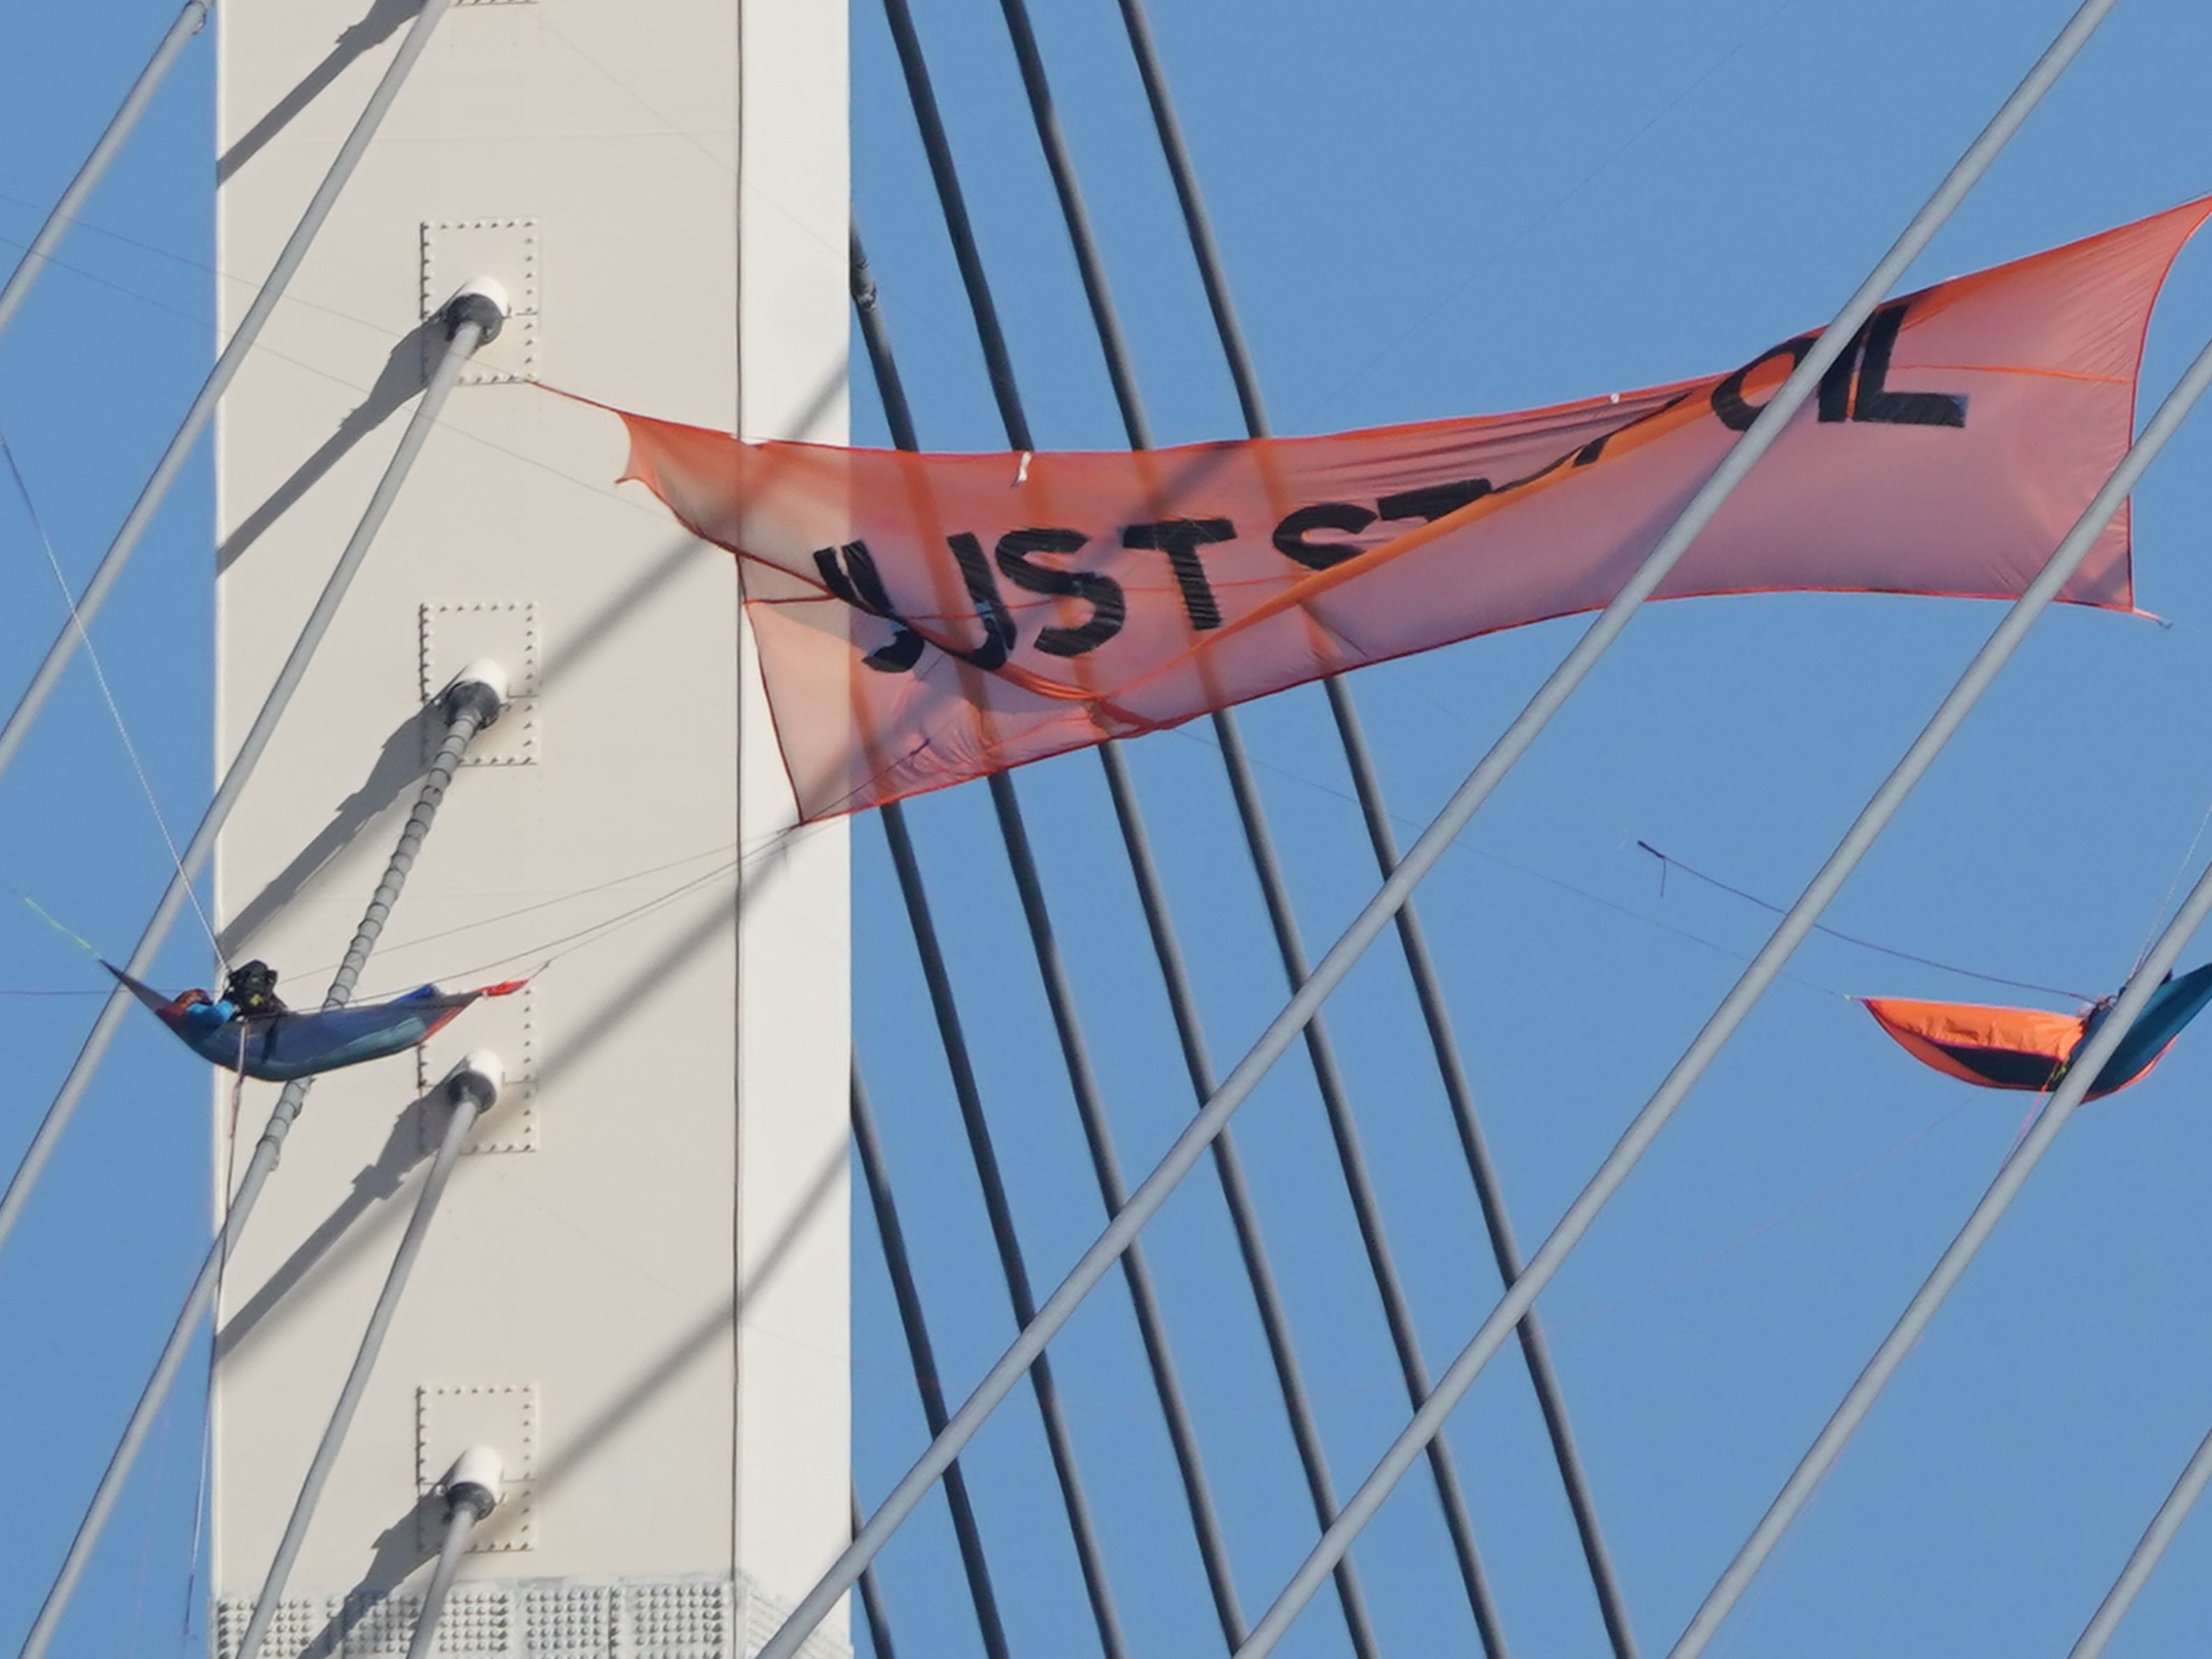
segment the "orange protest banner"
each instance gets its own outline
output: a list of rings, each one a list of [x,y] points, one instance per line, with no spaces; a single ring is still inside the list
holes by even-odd
[[[757,441],[628,414],[629,468],[692,532],[740,556],[746,606],[785,762],[806,818],[856,810],[1099,742],[1155,729],[1338,672],[1606,604],[1812,342],[1809,333],[1771,347],[1728,374],[1540,410],[1311,437],[1208,443],[1145,452],[927,454]],[[2012,599],[2020,593],[2128,447],[2148,315],[2173,257],[2212,209],[2210,199],[1888,302],[1877,312],[1775,447],[1658,591],[1661,598],[1771,591],[1848,591]],[[2122,513],[2061,596],[2071,604],[2130,608],[2129,520]]]

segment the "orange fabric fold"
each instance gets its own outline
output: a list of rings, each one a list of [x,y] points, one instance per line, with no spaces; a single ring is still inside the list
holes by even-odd
[[[781,750],[803,816],[811,819],[878,804],[1121,736],[1157,729],[1322,676],[1607,604],[1811,344],[1807,334],[1764,350],[1733,373],[1542,409],[1314,437],[1202,444],[1140,453],[915,454],[738,438],[629,413],[629,468],[692,531],[740,556],[746,606]],[[2143,331],[2172,258],[2212,209],[2210,199],[1886,303],[1659,591],[1659,597],[1823,590],[2008,599],[2023,591],[2129,445]],[[2129,520],[2124,509],[2059,596],[2075,605],[2131,609]]]

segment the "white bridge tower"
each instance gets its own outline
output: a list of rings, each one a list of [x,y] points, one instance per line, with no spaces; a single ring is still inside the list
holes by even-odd
[[[523,993],[475,1005],[422,1051],[318,1081],[220,1292],[212,1538],[216,1653],[235,1652],[453,1105],[439,1083],[469,1050],[495,1053],[506,1085],[469,1138],[268,1629],[267,1656],[406,1654],[462,1453],[488,1448],[460,1488],[499,1500],[471,1534],[434,1652],[463,1659],[736,1659],[757,1644],[848,1537],[846,849],[842,825],[786,835],[792,809],[745,638],[732,560],[690,539],[622,472],[625,441],[613,416],[545,387],[753,436],[844,439],[848,210],[844,7],[805,0],[458,0],[445,14],[219,419],[218,762],[233,753],[384,469],[445,341],[440,308],[471,281],[505,293],[505,325],[468,365],[219,847],[216,889],[226,954],[271,962],[295,1005],[317,1002],[401,830],[439,737],[439,695],[473,661],[505,671],[507,710],[469,749],[361,986],[362,994],[536,975]],[[221,329],[226,336],[274,256],[417,15],[419,0],[224,0],[218,13]],[[241,1163],[276,1091],[249,1081],[236,1120]],[[218,1166],[230,1151],[232,1085],[216,1088]],[[841,1620],[816,1639],[823,1654],[845,1650]]]

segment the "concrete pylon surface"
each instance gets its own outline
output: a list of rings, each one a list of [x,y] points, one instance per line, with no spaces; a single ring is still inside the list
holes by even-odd
[[[848,1537],[847,838],[837,823],[785,836],[793,811],[748,647],[732,559],[690,539],[622,471],[620,423],[542,385],[747,435],[845,438],[847,155],[845,9],[796,0],[459,0],[439,29],[218,420],[218,763],[234,748],[392,448],[439,345],[424,320],[471,278],[500,283],[512,314],[465,374],[216,854],[216,919],[228,957],[270,961],[295,1006],[317,1004],[429,760],[438,693],[475,659],[506,668],[512,705],[471,750],[362,983],[364,997],[434,979],[453,988],[539,971],[523,994],[474,1006],[420,1053],[323,1078],[224,1280],[219,1313],[212,1579],[216,1653],[232,1652],[441,1128],[435,1083],[471,1048],[498,1050],[508,1085],[462,1158],[277,1613],[266,1655],[404,1653],[441,1534],[439,1480],[466,1447],[498,1451],[504,1491],[463,1559],[437,1650],[466,1659],[645,1653],[740,1659]],[[415,15],[404,0],[225,0],[220,17],[218,296],[227,334]],[[219,1169],[233,1126],[231,1079],[214,1085]],[[258,1126],[271,1086],[247,1082],[240,1124]]]

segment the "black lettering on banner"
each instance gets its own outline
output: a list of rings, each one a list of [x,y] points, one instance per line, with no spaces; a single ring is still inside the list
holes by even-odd
[[[1909,301],[1885,306],[1876,311],[1865,332],[1865,345],[1850,417],[1856,422],[1964,428],[1968,398],[1958,393],[1891,392],[1885,386],[1893,352],[1910,304]]]
[[[835,549],[823,548],[811,555],[830,593],[854,610],[890,621],[895,629],[890,641],[863,657],[863,666],[881,672],[908,672],[919,659],[926,641],[895,612],[872,554],[864,542],[856,540]]]
[[[1124,548],[1149,549],[1164,552],[1177,583],[1190,625],[1195,630],[1207,630],[1221,627],[1222,617],[1196,550],[1201,545],[1232,540],[1236,533],[1231,522],[1224,519],[1182,519],[1124,526],[1121,538]]]
[[[1785,355],[1790,358],[1792,369],[1802,362],[1813,343],[1812,338],[1802,336],[1766,350],[1715,385],[1710,396],[1714,412],[1725,425],[1738,432],[1747,430],[1765,405],[1749,404],[1742,395],[1749,376],[1763,364]]]
[[[1847,419],[1853,374],[1867,337],[1863,329],[1850,340],[1821,378],[1817,392],[1818,421],[1826,423],[1840,422]]]
[[[1273,543],[1279,552],[1311,570],[1324,570],[1360,554],[1362,548],[1344,543],[1313,543],[1305,538],[1310,530],[1328,529],[1352,533],[1360,532],[1376,521],[1377,514],[1351,502],[1324,502],[1297,508],[1285,517],[1273,531]]]
[[[1880,307],[1822,375],[1817,392],[1817,418],[1821,423],[1863,422],[1964,428],[1968,398],[1959,393],[1890,392],[1886,384],[1895,343],[1911,302],[1908,299]],[[1764,405],[1753,405],[1742,396],[1747,380],[1760,365],[1787,353],[1794,367],[1805,360],[1817,336],[1806,335],[1771,349],[1716,385],[1711,395],[1715,413],[1733,430],[1747,430]]]
[[[979,540],[971,533],[963,532],[947,537],[948,543],[961,568],[969,598],[975,603],[984,633],[983,643],[973,650],[952,652],[957,658],[988,672],[1003,666],[1018,639],[1016,626],[998,589],[996,580]]]
[[[1392,520],[1419,517],[1430,524],[1492,492],[1490,480],[1479,477],[1422,487],[1382,497],[1377,503],[1379,518]]]
[[[1113,579],[1095,572],[1069,570],[1031,562],[1034,554],[1073,554],[1085,545],[1089,538],[1077,531],[1061,528],[1024,528],[1002,536],[995,548],[997,566],[1015,586],[1029,592],[1066,597],[1085,601],[1091,607],[1091,619],[1078,628],[1047,627],[1037,632],[1034,642],[1037,650],[1060,657],[1075,657],[1093,650],[1121,630],[1127,614],[1123,589]]]

